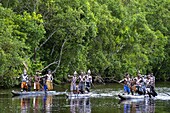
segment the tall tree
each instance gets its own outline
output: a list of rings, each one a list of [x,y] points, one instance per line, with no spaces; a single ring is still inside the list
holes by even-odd
[[[1,20],[0,22],[1,26],[0,31],[0,71],[1,83],[1,85],[6,87],[11,86],[15,84],[15,81],[12,79],[22,73],[23,68],[22,64],[24,61],[28,63],[28,66],[29,64],[31,69],[31,64],[30,60],[32,56],[31,51],[38,45],[40,41],[44,36],[45,31],[41,21],[42,21],[40,15],[37,15],[34,13],[31,15],[25,12],[23,15],[19,15],[15,14],[12,10],[0,6],[0,16]],[[32,69],[28,70],[32,72]]]

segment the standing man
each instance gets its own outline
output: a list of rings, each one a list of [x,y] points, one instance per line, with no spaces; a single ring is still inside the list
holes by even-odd
[[[22,81],[21,84],[21,92],[24,91],[28,90],[28,77],[26,69],[24,67],[24,72],[21,76]]]
[[[129,88],[131,81],[130,77],[128,73],[126,73],[124,79],[120,80],[119,83],[124,82],[124,93],[126,93],[130,94],[130,88]]]
[[[87,75],[85,77],[86,90],[89,92],[90,92],[90,88],[92,83],[92,78],[91,74],[90,76],[91,72],[92,71],[88,70]]]
[[[53,77],[51,71],[52,70],[48,70],[48,73],[46,74],[47,78],[46,83],[48,90],[53,90]]]
[[[136,85],[137,91],[139,94],[142,90],[141,86],[142,76],[139,72],[136,78],[135,77],[136,81]]]
[[[32,83],[33,78],[31,74],[29,78],[28,76],[28,83],[27,81],[28,91],[31,91]]]
[[[70,86],[71,93],[72,93],[76,94],[77,92],[76,84],[77,78],[77,72],[75,70],[73,77],[72,75],[71,84],[71,88]]]
[[[40,82],[39,84],[40,80],[40,77],[39,76],[40,72],[38,71],[36,71],[36,75],[34,77],[34,91],[39,91],[40,89]]]
[[[79,82],[78,86],[79,88],[79,92],[82,94],[84,94],[85,82],[85,77],[83,72],[82,71],[80,76],[79,74]]]
[[[150,74],[150,80],[151,84],[155,89],[155,75],[154,77],[153,73]]]

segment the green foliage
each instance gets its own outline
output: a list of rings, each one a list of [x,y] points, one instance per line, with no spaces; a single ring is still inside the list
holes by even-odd
[[[72,1],[64,0],[29,0],[31,1],[23,0],[20,1],[16,0],[10,0],[10,3],[5,0],[2,0],[1,12],[0,14],[1,18],[0,25],[1,25],[0,32],[1,39],[0,40],[0,76],[2,77],[10,70],[11,76],[16,76],[21,73],[23,67],[21,63],[26,60],[29,68],[29,73],[33,73],[37,70],[41,70],[46,66],[53,70],[56,79],[65,80],[68,73],[73,73],[75,70],[79,72],[82,71],[87,71],[87,69],[91,69],[93,74],[99,74],[103,76],[114,76],[118,78],[122,78],[124,73],[128,72],[135,77],[138,69],[145,74],[152,72],[156,75],[156,77],[163,80],[168,79],[169,74],[170,54],[169,44],[170,40],[170,16],[170,1],[160,0],[149,0],[151,1],[143,0],[89,0],[70,0]]]
[[[22,62],[25,61],[27,62],[30,68],[29,72],[31,72],[33,66],[31,66],[31,60],[33,49],[31,48],[35,48],[38,45],[40,41],[44,36],[45,31],[40,18],[40,15],[37,15],[34,13],[31,15],[25,12],[23,15],[19,15],[15,14],[12,10],[4,8],[0,6],[0,19],[1,17],[0,26],[1,24],[0,33],[0,76],[2,79],[0,83],[1,86],[5,87],[14,86],[16,81],[13,79],[18,76],[22,73],[23,69],[24,66],[23,66]]]

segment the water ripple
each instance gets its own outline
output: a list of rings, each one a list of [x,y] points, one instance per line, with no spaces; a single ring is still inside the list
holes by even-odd
[[[115,90],[111,88],[107,88],[105,89],[96,89],[92,91],[92,93],[91,97],[98,98],[109,97],[113,97],[117,99],[118,99],[117,95],[121,92],[123,91],[115,91]],[[152,99],[157,100],[170,100],[170,88],[166,87],[159,87],[155,89],[158,94],[159,95]]]

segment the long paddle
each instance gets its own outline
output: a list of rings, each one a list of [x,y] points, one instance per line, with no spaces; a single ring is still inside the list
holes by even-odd
[[[94,84],[91,82],[92,86],[95,88]]]
[[[119,82],[118,80],[112,79],[114,81],[124,86],[124,84]]]

